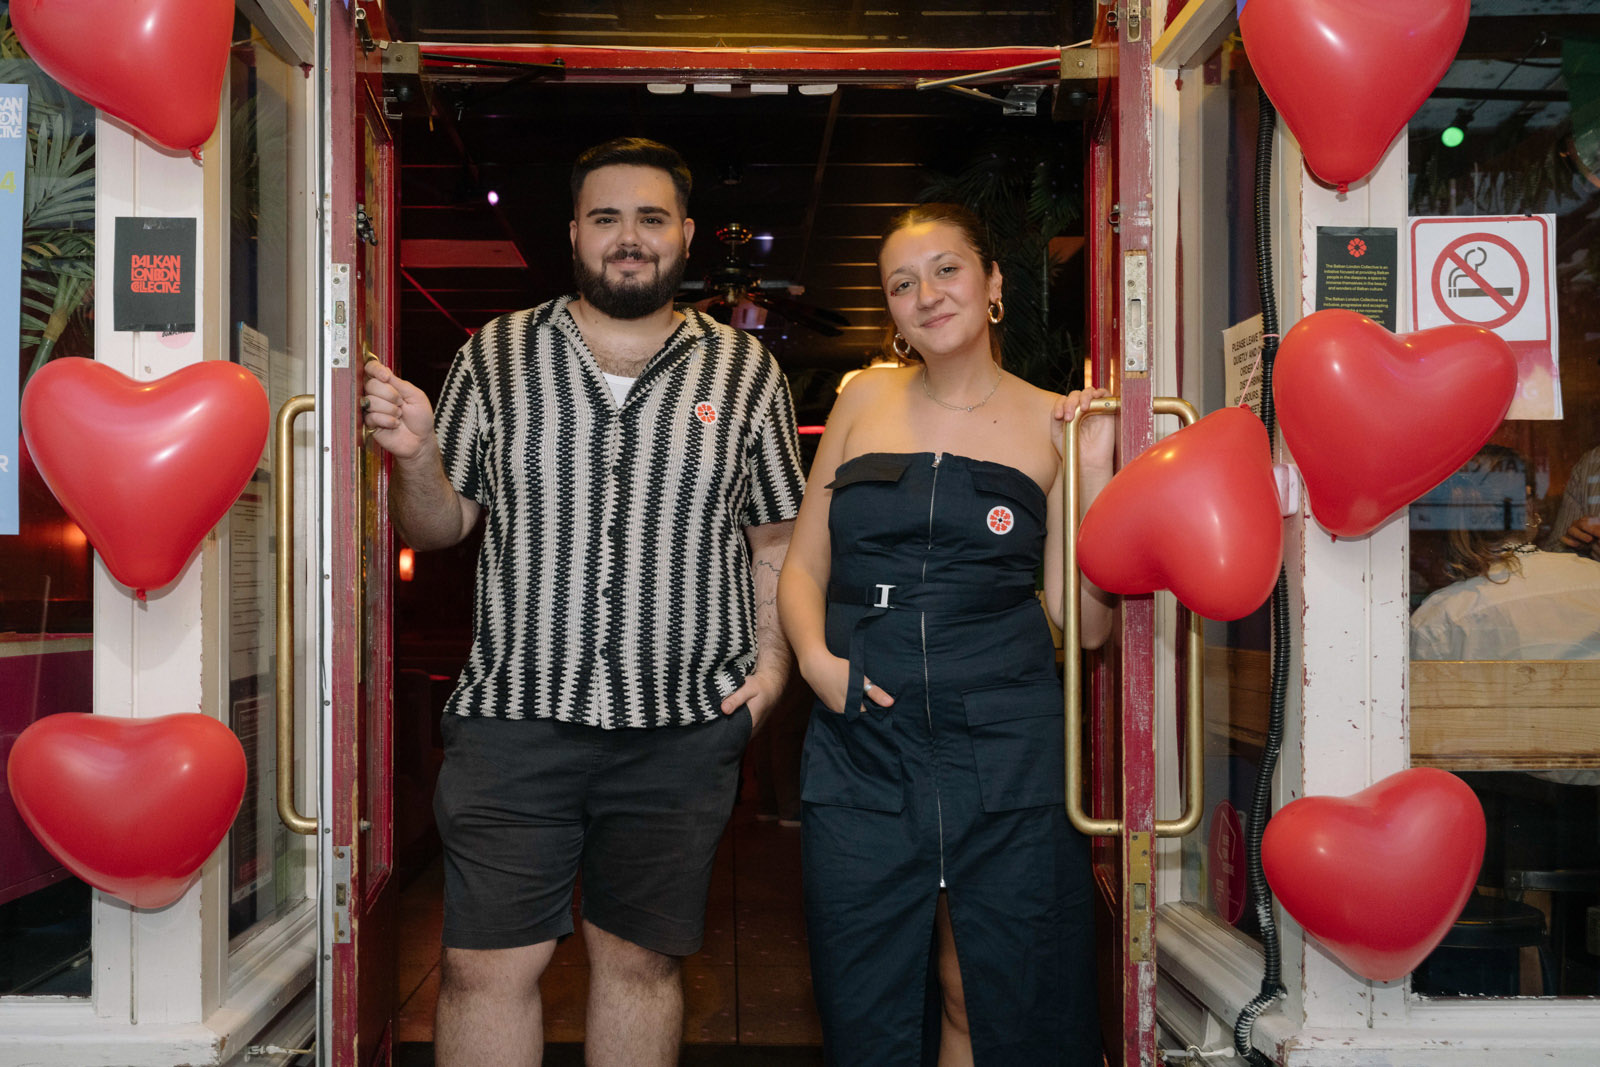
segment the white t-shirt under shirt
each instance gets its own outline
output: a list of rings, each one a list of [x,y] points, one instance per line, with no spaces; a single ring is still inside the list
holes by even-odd
[[[638,379],[634,377],[625,377],[602,372],[619,406],[624,403],[633,385]]]

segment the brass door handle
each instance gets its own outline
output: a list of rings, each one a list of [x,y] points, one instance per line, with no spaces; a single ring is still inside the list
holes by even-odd
[[[1077,563],[1078,536],[1077,521],[1080,500],[1078,428],[1085,419],[1080,416],[1068,424],[1066,438],[1064,524],[1065,584],[1063,613],[1066,811],[1070,821],[1082,833],[1093,836],[1120,836],[1124,829],[1122,820],[1092,818],[1083,806],[1081,623],[1081,578]],[[1187,692],[1184,747],[1185,800],[1182,816],[1175,820],[1156,820],[1154,829],[1157,836],[1183,836],[1199,826],[1203,802],[1203,619],[1191,610],[1187,635]],[[1199,418],[1193,406],[1180,398],[1154,398],[1152,405],[1155,414],[1177,415],[1187,427]],[[1085,416],[1118,413],[1122,403],[1114,397],[1094,400]]]
[[[293,397],[283,405],[276,418],[274,453],[275,484],[274,513],[276,536],[276,654],[277,808],[281,819],[290,831],[304,835],[317,833],[318,819],[302,815],[296,808],[294,791],[295,747],[295,692],[294,539],[295,513],[294,500],[295,482],[293,429],[299,415],[315,410],[315,397],[307,394]]]

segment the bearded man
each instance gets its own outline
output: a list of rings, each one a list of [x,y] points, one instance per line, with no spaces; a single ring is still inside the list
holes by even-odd
[[[629,137],[590,148],[573,165],[570,233],[577,293],[490,321],[457,353],[434,413],[425,394],[377,362],[367,364],[364,420],[393,459],[389,505],[398,532],[415,550],[453,546],[487,518],[476,578],[473,649],[444,715],[445,758],[434,805],[445,854],[445,918],[435,1057],[444,1066],[539,1062],[543,1045],[539,982],[559,940],[573,932],[571,897],[581,870],[584,937],[591,968],[586,1034],[588,1064],[639,1067],[675,1063],[682,1022],[681,958],[699,950],[713,856],[734,802],[743,748],[784,687],[791,658],[775,615],[776,586],[803,486],[791,398],[775,360],[757,341],[698,312],[673,307],[695,226],[687,214],[692,176],[678,152],[657,142]]]

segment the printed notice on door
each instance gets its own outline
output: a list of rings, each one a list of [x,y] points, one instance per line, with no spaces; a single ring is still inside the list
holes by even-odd
[[[1246,406],[1259,416],[1262,411],[1260,406],[1262,381],[1259,364],[1262,351],[1262,316],[1258,314],[1224,330],[1222,335],[1225,375],[1225,398],[1229,404]]]

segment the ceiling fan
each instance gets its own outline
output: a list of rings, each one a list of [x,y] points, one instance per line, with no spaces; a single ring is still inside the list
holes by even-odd
[[[838,312],[798,300],[805,288],[791,281],[759,278],[745,260],[742,249],[755,235],[739,223],[731,223],[715,231],[716,239],[728,249],[725,259],[707,273],[703,280],[683,282],[681,290],[690,296],[696,306],[719,321],[747,329],[760,329],[769,314],[827,336],[839,336],[849,321]]]

